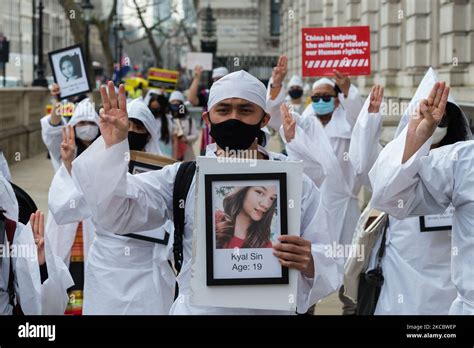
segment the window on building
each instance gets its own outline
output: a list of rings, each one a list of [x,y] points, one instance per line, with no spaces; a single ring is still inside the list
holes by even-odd
[[[270,34],[273,36],[278,36],[280,33],[280,10],[281,0],[271,0],[270,3],[271,8],[270,9]]]

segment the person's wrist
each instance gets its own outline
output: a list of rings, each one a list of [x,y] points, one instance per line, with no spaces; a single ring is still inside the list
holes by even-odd
[[[273,88],[280,88],[282,87],[282,83],[281,82],[279,83],[271,83],[270,87]]]

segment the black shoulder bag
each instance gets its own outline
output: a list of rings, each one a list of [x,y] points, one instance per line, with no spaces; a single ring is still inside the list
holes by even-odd
[[[183,162],[179,167],[175,180],[173,190],[173,209],[174,231],[174,241],[173,245],[174,265],[178,275],[181,269],[183,260],[183,241],[185,222],[185,203],[196,169],[196,161],[191,161],[189,162]],[[176,283],[175,294],[175,299],[177,298],[179,291],[178,286]]]
[[[374,315],[376,307],[384,281],[383,273],[381,265],[382,260],[385,250],[386,234],[389,223],[389,217],[387,213],[380,247],[378,251],[377,258],[376,267],[368,272],[359,274],[359,280],[356,315]]]

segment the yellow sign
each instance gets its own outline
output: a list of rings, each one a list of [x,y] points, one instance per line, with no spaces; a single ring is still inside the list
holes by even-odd
[[[59,103],[62,105],[60,105],[58,113],[63,117],[72,117],[74,110],[75,106],[74,103],[67,102],[69,103]],[[51,113],[53,109],[53,105],[51,104],[47,104],[46,107],[46,114],[51,114]]]
[[[148,81],[140,77],[130,77],[125,79],[125,90],[128,92],[129,96],[132,96],[139,85],[141,84],[143,89],[149,88],[148,87]]]

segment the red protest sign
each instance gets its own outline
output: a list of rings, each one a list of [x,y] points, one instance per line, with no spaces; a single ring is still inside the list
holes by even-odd
[[[369,26],[355,26],[351,27],[332,27],[302,28],[302,55],[303,77],[334,75],[333,70],[337,70],[344,74],[353,75],[368,75],[371,73],[370,66],[370,30]]]

